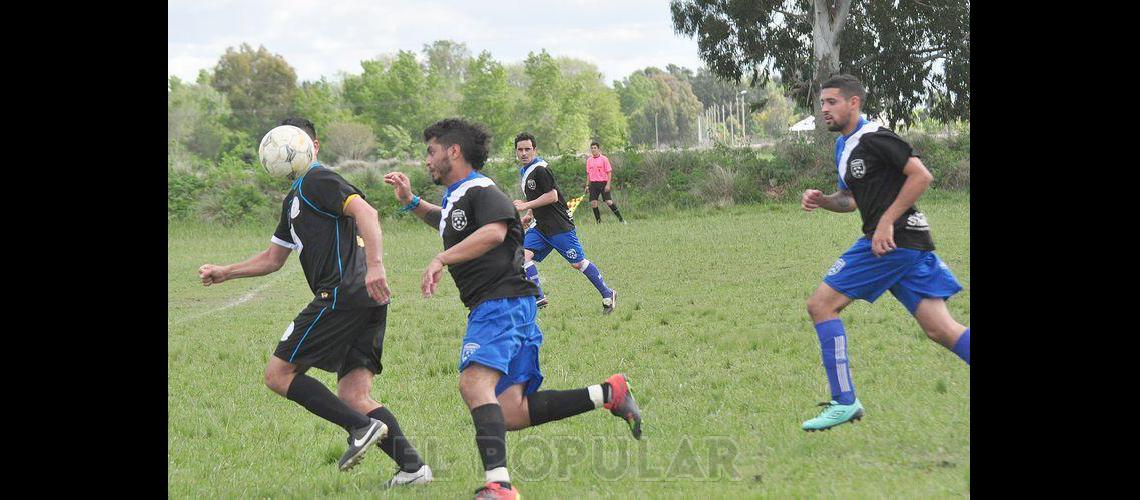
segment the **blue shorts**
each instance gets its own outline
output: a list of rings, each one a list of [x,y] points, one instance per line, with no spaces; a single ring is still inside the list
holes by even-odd
[[[585,253],[576,235],[576,228],[553,236],[546,236],[536,228],[530,228],[525,234],[523,247],[534,252],[533,261],[540,262],[550,253],[551,249],[556,249],[572,265],[586,259]]]
[[[495,388],[497,396],[514,384],[525,383],[524,395],[528,395],[538,390],[543,378],[539,365],[539,349],[544,338],[535,321],[537,308],[535,296],[490,299],[479,304],[469,313],[467,329],[463,341],[458,369],[461,373],[472,362],[494,369],[503,374]]]
[[[945,299],[961,291],[962,287],[946,265],[933,251],[921,251],[912,249],[898,248],[881,257],[876,257],[872,251],[870,239],[861,238],[832,265],[823,281],[833,288],[852,299],[862,299],[872,303],[887,289],[913,314],[922,298],[938,298]]]

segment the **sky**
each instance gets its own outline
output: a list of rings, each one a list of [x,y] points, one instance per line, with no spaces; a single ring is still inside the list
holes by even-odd
[[[567,56],[591,62],[605,75],[603,81],[609,86],[638,69],[653,66],[663,69],[670,63],[695,70],[702,65],[695,40],[673,32],[668,0],[416,0],[278,0],[274,1],[168,0],[168,74],[193,82],[201,69],[212,69],[228,48],[247,43],[255,49],[260,45],[281,56],[295,69],[299,81],[313,81],[325,77],[335,79],[338,73],[362,74],[361,61],[407,49],[421,55],[424,45],[444,38],[465,44],[473,56],[487,50],[495,60],[506,65],[523,61],[529,52],[545,49],[554,57]]]

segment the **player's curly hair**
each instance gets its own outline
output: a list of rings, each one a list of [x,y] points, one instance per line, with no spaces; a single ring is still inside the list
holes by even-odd
[[[452,145],[459,145],[463,157],[476,171],[483,167],[488,157],[491,135],[485,125],[477,122],[471,122],[458,118],[449,118],[438,121],[426,128],[423,132],[423,141],[427,142],[434,138],[439,143],[446,148]]]

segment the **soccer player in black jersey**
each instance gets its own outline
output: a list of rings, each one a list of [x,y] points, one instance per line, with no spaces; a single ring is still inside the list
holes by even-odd
[[[536,262],[540,262],[555,249],[573,268],[581,272],[601,294],[603,314],[611,314],[616,307],[616,291],[606,284],[597,266],[586,258],[586,254],[578,239],[572,215],[567,206],[564,193],[559,190],[554,177],[546,161],[537,155],[536,137],[524,131],[515,137],[516,155],[519,162],[520,186],[525,200],[513,200],[515,208],[527,213],[522,220],[524,226],[528,226],[523,238],[524,258],[524,268],[527,278],[539,287],[538,306],[543,308],[549,301],[541,289]]]
[[[970,329],[954,320],[944,301],[963,289],[948,267],[936,254],[926,218],[914,205],[934,179],[911,146],[893,132],[860,116],[860,109],[867,90],[851,75],[838,75],[822,84],[821,100],[823,117],[830,130],[841,132],[836,142],[835,156],[838,173],[838,190],[830,196],[811,188],[804,192],[801,202],[804,211],[822,208],[835,212],[860,211],[864,235],[832,265],[823,281],[807,301],[807,308],[818,334],[823,362],[833,398],[818,416],[803,423],[803,429],[809,431],[824,430],[837,425],[862,418],[864,410],[856,396],[850,370],[845,331],[839,313],[856,298],[872,302],[888,289],[917,320],[930,339],[951,350],[969,365],[970,359]]]
[[[232,279],[267,275],[282,268],[291,251],[295,249],[314,298],[287,327],[265,371],[265,384],[273,391],[301,405],[313,413],[348,430],[348,449],[338,463],[339,470],[350,470],[376,442],[401,468],[386,485],[420,484],[432,481],[432,473],[400,430],[396,417],[370,396],[373,377],[382,370],[381,358],[390,292],[382,259],[382,238],[377,213],[364,199],[361,191],[316,161],[296,180],[283,201],[279,223],[268,249],[242,262],[225,266],[205,264],[198,271],[205,287]],[[304,373],[311,367],[337,373],[339,398],[320,382]],[[314,159],[319,147],[313,123],[304,118],[289,118],[280,123],[303,129],[314,142]]]
[[[427,169],[435,184],[448,186],[439,206],[412,195],[409,177],[397,171],[385,175],[384,181],[393,186],[403,211],[411,211],[440,234],[444,250],[431,259],[422,277],[421,287],[424,297],[433,296],[446,266],[460,292],[460,299],[470,311],[458,361],[460,393],[474,421],[477,447],[485,470],[485,485],[476,492],[476,498],[517,498],[517,489],[511,486],[507,466],[505,431],[516,430],[574,416],[602,406],[628,422],[635,438],[641,438],[641,414],[624,375],[615,374],[602,383],[579,389],[537,391],[544,379],[538,362],[543,336],[535,320],[537,287],[524,276],[521,219],[509,198],[478,171],[487,160],[490,137],[484,126],[458,119],[444,119],[424,130],[424,140],[427,144]]]

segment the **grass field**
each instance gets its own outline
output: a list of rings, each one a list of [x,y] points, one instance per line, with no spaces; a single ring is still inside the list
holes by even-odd
[[[624,423],[603,410],[509,434],[508,453],[512,479],[525,497],[944,497],[970,494],[970,369],[952,353],[926,339],[906,310],[887,293],[874,305],[858,301],[844,312],[855,384],[868,413],[862,422],[808,435],[799,427],[829,395],[816,340],[804,303],[829,266],[858,236],[858,214],[804,213],[794,204],[740,206],[659,216],[622,207],[632,224],[619,226],[607,209],[597,226],[586,204],[578,209],[579,235],[588,257],[620,294],[617,312],[603,317],[598,294],[587,280],[555,254],[539,265],[543,286],[553,303],[538,315],[545,338],[541,360],[548,389],[569,389],[597,383],[616,371],[628,374],[645,416],[643,441],[634,441]],[[338,472],[335,463],[345,447],[344,431],[269,391],[262,383],[263,367],[286,326],[311,297],[295,257],[276,274],[202,288],[195,274],[199,264],[231,264],[266,248],[276,220],[225,229],[190,223],[173,224],[168,231],[168,483],[170,497],[468,497],[483,482],[470,416],[458,395],[456,365],[467,314],[447,273],[436,297],[423,300],[418,290],[421,270],[442,246],[437,233],[420,223],[384,221],[385,261],[393,292],[384,350],[384,372],[375,382],[373,396],[390,407],[436,474],[430,486],[386,492],[381,486],[395,470],[391,460],[376,448],[352,472]],[[966,288],[948,303],[956,320],[970,324],[969,194],[929,193],[919,204],[931,223],[938,252]],[[336,376],[316,370],[309,372],[332,387]]]

